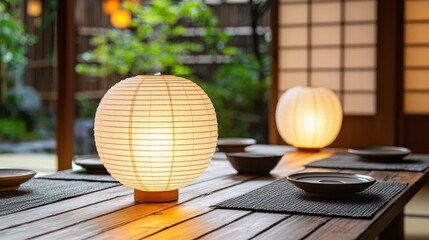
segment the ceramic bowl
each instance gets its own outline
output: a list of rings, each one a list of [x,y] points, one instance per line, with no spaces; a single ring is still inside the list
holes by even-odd
[[[83,155],[79,156],[75,156],[74,160],[73,160],[76,165],[80,166],[85,169],[88,173],[107,173],[107,169],[104,166],[98,155]]]
[[[218,141],[217,146],[219,151],[222,152],[228,153],[237,152],[244,152],[246,147],[252,145],[256,144],[256,140],[251,138],[219,138]]]
[[[31,179],[36,173],[35,171],[26,169],[11,169],[3,168],[1,169],[0,170],[0,192],[5,191],[11,191],[15,190],[19,188],[21,184]]]
[[[283,154],[260,153],[244,152],[237,152],[235,153],[227,153],[226,155],[232,166],[236,169],[239,174],[265,175],[268,175],[273,168],[277,165],[281,158],[282,158]]]
[[[300,188],[310,195],[328,197],[333,197],[353,195],[354,194],[364,190],[376,182],[374,178],[370,176],[359,174],[348,173],[328,172],[307,172],[303,173],[298,173],[292,174],[287,177],[288,181],[292,183],[299,188]]]
[[[407,148],[402,147],[388,146],[374,146],[372,147],[360,147],[348,149],[348,152],[359,156],[362,158],[369,160],[373,159],[376,160],[397,161],[401,160],[405,157],[411,153],[411,150]]]

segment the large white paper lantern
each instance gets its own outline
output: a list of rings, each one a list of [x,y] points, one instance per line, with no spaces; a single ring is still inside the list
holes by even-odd
[[[277,128],[283,140],[295,147],[302,150],[317,150],[331,144],[336,138],[341,128],[343,115],[342,108],[337,96],[331,90],[320,87],[310,87],[296,86],[286,91],[280,98],[277,105],[275,118]]]
[[[195,180],[208,166],[214,153],[217,142],[217,122],[215,110],[209,98],[201,88],[190,80],[170,75],[150,76],[142,75],[125,79],[109,89],[98,106],[95,119],[95,138],[97,150],[104,165],[111,175],[121,183],[135,190],[135,201],[140,202],[160,202],[178,200],[178,188],[185,186]]]

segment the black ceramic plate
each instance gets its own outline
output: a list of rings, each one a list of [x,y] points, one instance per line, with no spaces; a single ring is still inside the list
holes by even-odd
[[[219,140],[218,138],[217,146],[220,152],[244,152],[245,147],[255,144],[256,144],[256,140],[251,138],[220,138]]]
[[[36,173],[36,172],[32,170],[22,169],[0,169],[0,191],[10,191],[18,189],[20,185],[21,184],[31,179]]]
[[[236,169],[238,173],[242,174],[246,174],[267,175],[275,167],[281,158],[282,158],[283,154],[260,153],[242,152],[238,152],[236,153],[227,153],[226,155],[232,166]]]
[[[346,173],[328,172],[309,172],[307,173],[298,173],[290,175],[287,178],[291,183],[305,191],[307,193],[311,195],[330,197],[351,195],[360,192],[364,190],[370,186],[375,183],[375,179],[371,177],[366,175]]]
[[[75,164],[80,166],[84,168],[89,172],[101,172],[99,173],[106,172],[107,174],[107,171],[103,164],[98,155],[82,155],[84,156],[79,156],[75,157],[74,162]]]
[[[382,160],[400,160],[404,158],[406,156],[410,154],[410,149],[402,147],[388,146],[376,146],[372,147],[363,147],[347,149],[349,153],[357,155],[363,158],[371,160],[371,159]]]

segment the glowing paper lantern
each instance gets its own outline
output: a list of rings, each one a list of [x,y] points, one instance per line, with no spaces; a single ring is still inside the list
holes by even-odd
[[[116,27],[117,28],[127,28],[130,26],[131,20],[132,17],[130,12],[126,10],[121,9],[116,11],[111,15],[110,19],[112,26]]]
[[[95,138],[97,150],[104,165],[111,175],[121,183],[135,190],[135,201],[140,202],[154,202],[173,201],[178,199],[178,188],[185,186],[195,180],[207,167],[214,153],[217,143],[217,121],[215,111],[211,101],[202,89],[194,83],[186,79],[169,75],[159,76],[141,76],[124,79],[108,90],[98,106],[95,119]]]
[[[325,88],[317,87],[306,87],[299,86],[288,89],[279,99],[276,109],[276,114],[275,118],[277,127],[281,137],[288,143],[302,150],[318,150],[332,143],[336,138],[341,128],[343,115],[341,105],[336,95],[331,91]]]
[[[29,0],[27,4],[27,13],[29,16],[36,17],[40,16],[42,13],[42,4],[41,0]]]
[[[119,0],[103,0],[103,12],[108,15],[109,15],[120,9],[121,5]]]

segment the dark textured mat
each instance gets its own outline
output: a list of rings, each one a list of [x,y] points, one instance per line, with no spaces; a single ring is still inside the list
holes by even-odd
[[[14,191],[0,192],[0,202],[1,206],[0,211],[0,216],[44,205],[77,196],[109,188],[120,185],[119,183],[96,182],[82,181],[64,181],[58,180],[36,179],[32,179],[21,185],[20,188]]]
[[[326,168],[343,169],[350,169],[373,170],[403,171],[416,171],[414,172],[423,171],[429,167],[429,156],[413,155],[407,156],[401,161],[392,162],[386,161],[378,161],[362,159],[358,156],[346,153],[337,153],[327,158],[316,161],[305,166],[308,167]]]
[[[303,191],[287,181],[288,180],[284,178],[277,181],[237,197],[224,201],[213,206],[219,208],[279,213],[298,214],[303,214],[358,218],[370,218],[393,197],[404,189],[408,183],[377,182],[369,188],[364,191],[348,197],[335,198],[335,197],[324,198],[309,196]]]
[[[84,170],[79,170],[75,171],[71,170],[64,170],[66,171],[62,171],[52,174],[43,176],[38,178],[39,179],[63,180],[78,180],[87,181],[108,182],[113,182],[117,183],[118,181],[116,180],[110,175],[106,172],[107,173],[89,173]]]

